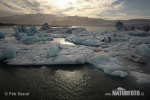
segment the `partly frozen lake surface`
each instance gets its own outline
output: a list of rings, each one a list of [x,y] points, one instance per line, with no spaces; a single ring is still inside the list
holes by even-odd
[[[113,96],[105,96],[105,93],[111,93],[113,89],[115,89],[119,87],[125,88],[127,90],[139,90],[145,93],[145,96],[135,97],[136,99],[140,100],[144,98],[147,99],[150,93],[150,85],[149,83],[141,84],[137,83],[135,78],[129,75],[128,77],[124,78],[114,77],[104,74],[103,71],[90,64],[78,65],[61,65],[39,66],[12,66],[1,63],[0,66],[0,96],[2,96],[2,100],[4,99],[8,99],[8,97],[4,96],[4,92],[21,92],[25,93],[27,92],[31,93],[29,97],[18,97],[22,99],[24,98],[27,99],[43,99],[41,100],[50,99],[50,100],[57,99],[78,99],[76,100],[85,99],[97,99],[109,99]],[[123,61],[126,65],[128,69],[129,70],[145,72],[145,73],[150,74],[150,64],[140,64],[131,62]],[[91,28],[87,28],[87,30],[92,31],[101,31],[112,30],[115,28],[111,27],[100,28],[96,27],[89,27]],[[53,43],[57,43],[73,45],[72,43],[64,41],[64,38],[55,38],[53,42]],[[11,34],[12,30],[11,28],[0,28],[1,31],[7,32]],[[95,55],[102,54],[107,53],[105,52],[95,52]],[[14,39],[13,37],[7,37],[5,38],[9,40]],[[13,99],[15,97],[9,97],[9,99]],[[131,99],[129,98],[131,97],[126,97],[127,100]],[[119,98],[117,97],[113,97],[114,98]]]

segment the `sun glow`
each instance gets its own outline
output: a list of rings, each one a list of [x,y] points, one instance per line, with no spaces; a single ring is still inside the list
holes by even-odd
[[[75,3],[77,0],[56,0],[55,3],[58,8],[63,9],[68,8],[70,5],[71,4]]]

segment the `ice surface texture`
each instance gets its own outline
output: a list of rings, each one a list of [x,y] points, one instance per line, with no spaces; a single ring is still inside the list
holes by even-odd
[[[143,44],[141,45],[137,47],[136,46],[135,53],[147,58],[150,58],[150,46],[149,48],[148,44]]]
[[[15,47],[9,47],[3,50],[0,50],[0,60],[2,60],[11,59],[16,57],[16,51],[17,51]]]
[[[8,64],[15,65],[43,65],[60,64],[84,64],[89,58],[93,57],[93,55],[94,51],[88,48],[80,46],[73,46],[67,45],[55,44],[47,42],[43,43],[44,42],[38,42],[31,44],[29,44],[27,45],[17,41],[16,41],[5,40],[0,42],[0,50],[3,50],[8,46],[12,45],[20,49],[18,49],[18,50],[15,58],[8,60]],[[10,51],[9,55],[12,55],[11,57],[8,58],[14,57],[13,56]],[[0,55],[2,54],[1,52]]]
[[[125,31],[125,28],[122,22],[118,21],[115,26],[116,28],[116,30],[123,31]]]
[[[94,37],[94,35],[90,35],[89,34],[85,35],[81,36],[83,35],[73,35],[65,39],[68,41],[76,44],[77,44],[89,46],[102,46],[100,45],[104,44],[104,41],[103,43],[99,37],[99,39]]]
[[[134,71],[131,71],[130,74],[134,77],[136,78],[138,83],[150,83],[150,75],[147,74]]]
[[[5,37],[5,33],[4,32],[0,32],[0,39],[4,39]]]
[[[123,70],[125,70],[125,68],[122,63],[115,58],[112,57],[108,55],[100,55],[89,59],[88,62],[89,63],[90,63],[101,69],[106,73],[114,76],[115,76],[125,77],[129,74]]]

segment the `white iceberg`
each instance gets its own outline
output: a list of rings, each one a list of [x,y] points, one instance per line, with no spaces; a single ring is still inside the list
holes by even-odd
[[[148,44],[143,44],[141,45],[137,47],[136,46],[135,53],[147,58],[150,58],[150,46],[149,48]]]
[[[118,21],[115,25],[116,29],[120,31],[125,31],[125,28],[122,22]]]
[[[22,43],[19,41],[5,40],[0,42],[0,51],[4,51],[7,46],[14,45],[14,47],[20,48],[17,51],[15,58],[12,58],[8,60],[6,60],[7,63],[11,65],[43,65],[60,64],[82,64],[86,63],[89,58],[93,57],[94,53],[94,51],[88,48],[81,46],[66,45],[60,44],[56,44],[48,42],[37,42],[30,44],[26,44]],[[3,52],[1,52],[0,55],[0,59],[4,57],[2,56]],[[12,56],[9,52],[8,54]]]
[[[27,33],[18,33],[17,39],[20,40],[27,37]]]
[[[27,43],[31,43],[35,42],[40,41],[40,40],[41,39],[36,36],[27,36],[20,41]]]
[[[1,49],[0,54],[0,60],[2,60],[11,59],[16,57],[16,51],[17,51],[15,47],[10,47],[5,49],[2,51]]]
[[[142,39],[142,37],[136,42],[140,44],[146,43],[144,44],[150,44],[150,37],[143,37]]]
[[[90,63],[101,69],[106,73],[114,76],[126,77],[128,74],[129,73],[125,72],[125,68],[122,63],[115,58],[112,57],[108,55],[99,55],[99,56],[91,58],[88,60],[88,63]]]
[[[0,39],[4,39],[5,37],[5,33],[4,32],[0,32]]]
[[[75,35],[77,36],[73,35],[65,39],[67,41],[77,44],[88,46],[102,46],[100,45],[105,44],[98,38],[94,37],[94,35],[90,35],[86,34],[88,35]]]
[[[54,57],[58,55],[59,49],[57,46],[52,46],[48,49],[47,53],[48,59],[50,57]]]
[[[150,75],[148,74],[138,72],[134,71],[130,71],[130,75],[131,75],[136,78],[138,83],[150,83]]]

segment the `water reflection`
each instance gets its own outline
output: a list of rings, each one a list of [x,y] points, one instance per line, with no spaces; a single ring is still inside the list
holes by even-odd
[[[73,43],[65,41],[65,39],[63,38],[54,38],[52,42],[53,43],[57,43],[69,45],[75,45]]]

